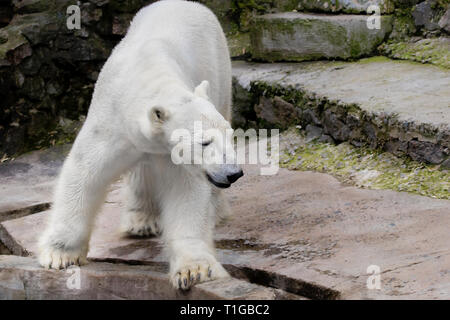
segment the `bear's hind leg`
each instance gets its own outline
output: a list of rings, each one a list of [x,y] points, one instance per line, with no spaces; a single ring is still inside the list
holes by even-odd
[[[159,206],[155,197],[153,187],[151,185],[151,170],[148,164],[143,163],[139,163],[136,167],[131,170],[127,176],[126,187],[126,208],[123,217],[121,228],[122,232],[132,236],[148,237],[149,236],[157,236],[160,234],[159,217]]]

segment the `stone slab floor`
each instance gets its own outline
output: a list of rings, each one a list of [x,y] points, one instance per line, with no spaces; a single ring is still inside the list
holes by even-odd
[[[315,299],[450,299],[450,232],[450,201],[440,200],[388,190],[369,190],[343,185],[330,175],[281,169],[275,176],[260,176],[258,166],[244,166],[246,175],[227,191],[234,213],[231,219],[217,228],[216,241],[219,259],[237,280],[229,283],[217,281],[202,285],[185,295],[170,289],[165,272],[167,265],[161,242],[156,238],[144,239],[125,238],[117,232],[123,206],[122,185],[121,180],[113,185],[97,221],[89,255],[91,263],[81,268],[85,283],[83,289],[74,293],[64,286],[69,275],[64,271],[45,271],[38,267],[34,257],[37,239],[43,230],[53,183],[67,148],[59,148],[48,151],[38,151],[0,166],[0,240],[16,256],[8,255],[0,256],[0,298],[44,298],[215,298],[298,299],[303,297]],[[368,289],[368,266],[379,266],[380,289]]]

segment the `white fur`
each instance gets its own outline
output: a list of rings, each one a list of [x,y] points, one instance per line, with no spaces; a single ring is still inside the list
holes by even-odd
[[[193,122],[201,120],[205,128],[216,128],[223,131],[229,128],[231,96],[231,68],[225,36],[216,18],[209,9],[197,3],[180,1],[161,1],[140,10],[133,20],[127,34],[114,50],[104,66],[97,81],[87,119],[64,164],[55,192],[54,204],[47,229],[40,242],[40,262],[44,267],[61,268],[71,264],[80,264],[85,262],[94,218],[104,200],[107,186],[121,174],[128,172],[127,183],[128,200],[124,220],[123,230],[133,235],[148,235],[162,233],[170,255],[170,278],[175,287],[185,289],[197,282],[229,276],[214,256],[213,230],[217,217],[227,215],[229,207],[221,191],[207,181],[205,171],[218,178],[237,168],[224,165],[217,166],[174,165],[169,154],[173,144],[169,138],[172,131],[178,128],[193,130]],[[202,137],[196,137],[195,143],[201,143]],[[214,147],[222,150],[223,146],[218,143]]]

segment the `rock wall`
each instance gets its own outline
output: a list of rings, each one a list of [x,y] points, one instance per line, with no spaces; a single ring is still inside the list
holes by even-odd
[[[423,1],[413,0],[395,0],[396,8],[394,12],[395,20],[394,18],[393,30],[388,41],[378,48],[382,54],[395,59],[411,60],[423,63],[431,63],[446,68],[450,68],[449,58],[450,48],[450,9],[448,0],[427,0]]]
[[[236,79],[233,83],[233,89],[236,94],[234,98],[234,107],[235,119],[242,119],[239,125],[251,127],[276,127],[282,129],[286,129],[295,125],[300,125],[306,129],[307,134],[315,135],[321,143],[347,142],[357,147],[367,146],[373,149],[385,150],[397,156],[407,156],[416,161],[434,164],[441,164],[444,169],[450,167],[449,154],[450,141],[449,130],[440,131],[430,125],[404,121],[400,121],[391,115],[372,113],[361,110],[358,105],[348,105],[312,95],[291,87],[273,86],[264,82],[252,82],[250,90],[244,90]]]
[[[72,0],[15,0],[10,3],[14,15],[8,25],[0,29],[0,102],[1,106],[0,121],[0,156],[5,153],[11,155],[30,149],[66,141],[72,139],[78,127],[77,122],[87,113],[94,85],[102,65],[109,55],[111,50],[126,31],[129,20],[138,9],[153,1],[135,0],[98,0],[80,1],[81,29],[69,30],[66,24],[69,16],[66,12],[69,5],[77,3]],[[6,16],[2,14],[0,21],[6,21]],[[7,3],[2,2],[2,8],[8,8]]]

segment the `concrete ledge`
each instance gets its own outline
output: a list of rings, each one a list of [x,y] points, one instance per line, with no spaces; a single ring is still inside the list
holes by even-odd
[[[233,278],[208,282],[196,286],[187,292],[178,291],[171,287],[165,269],[157,266],[136,266],[96,262],[92,262],[80,268],[71,268],[67,270],[48,270],[41,268],[33,258],[7,255],[0,257],[0,299],[98,299],[233,299],[293,299],[301,297],[285,293],[281,290],[263,287]]]

